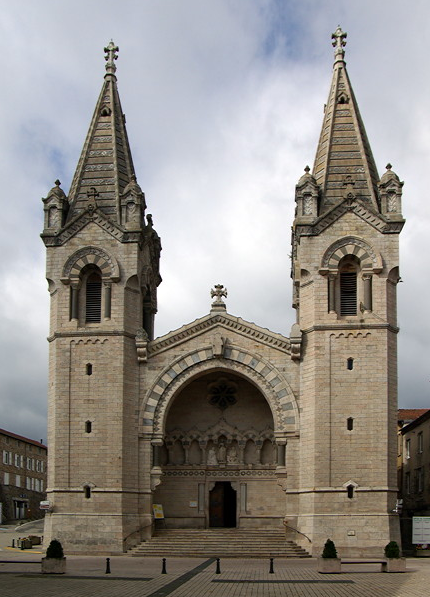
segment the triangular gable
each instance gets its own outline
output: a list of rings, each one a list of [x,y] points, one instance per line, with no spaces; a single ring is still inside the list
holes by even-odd
[[[220,313],[210,314],[167,334],[156,339],[149,344],[149,355],[154,355],[185,343],[198,336],[208,331],[219,328],[221,334],[225,331],[225,336],[232,332],[253,340],[281,351],[287,354],[291,354],[291,346],[290,339],[280,334],[275,333],[271,331],[224,312]]]

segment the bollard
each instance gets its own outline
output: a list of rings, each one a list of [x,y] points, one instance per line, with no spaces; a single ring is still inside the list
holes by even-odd
[[[269,573],[274,573],[274,568],[273,564],[274,558],[272,558],[274,557],[270,558],[270,562]]]
[[[24,550],[24,539],[21,539],[21,550]]]
[[[15,539],[12,539],[12,548],[16,547],[15,546]]]
[[[220,558],[216,558],[216,572],[214,573],[219,574],[221,573],[220,566]]]
[[[111,573],[110,564],[110,558],[108,558],[110,557],[106,558],[106,570],[105,574],[109,574]]]
[[[163,558],[162,561],[162,570],[161,574],[167,574],[166,567],[166,558]]]

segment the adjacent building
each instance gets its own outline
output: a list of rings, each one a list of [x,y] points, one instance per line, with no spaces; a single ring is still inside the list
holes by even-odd
[[[209,313],[159,338],[154,337],[161,244],[136,177],[117,85],[116,68],[117,48],[112,41],[107,47],[104,81],[68,196],[57,181],[43,202],[45,217],[42,236],[47,252],[46,272],[51,300],[49,411],[48,429],[50,451],[48,497],[52,507],[45,519],[45,539],[59,538],[68,552],[119,553],[150,537],[154,528],[153,505],[162,505],[167,527],[198,528],[284,529],[314,555],[319,555],[327,538],[333,539],[341,556],[380,555],[388,540],[400,540],[396,501],[397,348],[396,287],[399,280],[399,235],[404,224],[401,207],[402,184],[389,163],[383,177],[379,176],[345,64],[345,34],[339,27],[332,36],[335,50],[332,80],[313,169],[306,167],[295,188],[296,213],[292,229],[292,252],[279,276],[284,278],[290,266],[296,322],[287,338],[227,312],[225,287],[215,285]]]
[[[401,518],[402,540],[404,548],[408,549],[412,548],[412,517],[417,516],[430,516],[430,409],[399,409],[399,423],[403,422],[399,432],[400,451],[399,482],[399,496],[402,501]]]
[[[42,441],[38,442],[0,428],[0,488],[1,522],[31,518],[32,519],[43,517],[39,506],[41,501],[45,499],[46,495],[47,465],[47,448]]]

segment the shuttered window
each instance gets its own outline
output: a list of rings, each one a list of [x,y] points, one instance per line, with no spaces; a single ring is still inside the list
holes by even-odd
[[[357,315],[357,276],[356,272],[344,272],[340,274],[340,289],[341,315]]]
[[[86,286],[86,323],[100,323],[101,319],[101,298],[102,288],[101,277],[96,273],[91,273],[87,279]]]

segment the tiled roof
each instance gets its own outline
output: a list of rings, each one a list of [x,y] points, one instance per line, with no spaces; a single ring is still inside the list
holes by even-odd
[[[2,434],[12,438],[17,439],[24,442],[29,443],[36,446],[44,449],[47,450],[47,446],[45,445],[41,442],[34,440],[28,438],[8,431],[0,428],[0,434]]]
[[[413,421],[414,420],[424,414],[430,409],[422,408],[420,409],[399,409],[398,412],[398,421],[409,422]]]

